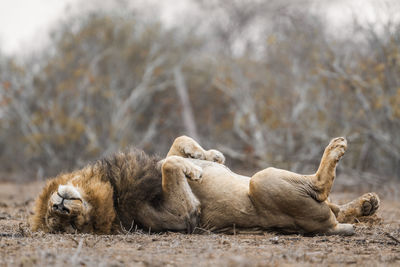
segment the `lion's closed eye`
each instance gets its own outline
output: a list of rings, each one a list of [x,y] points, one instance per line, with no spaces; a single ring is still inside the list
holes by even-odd
[[[78,230],[78,229],[74,221],[71,221],[70,224],[74,230]]]

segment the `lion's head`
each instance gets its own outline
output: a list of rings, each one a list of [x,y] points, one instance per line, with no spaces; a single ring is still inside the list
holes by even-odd
[[[53,233],[61,232],[68,233],[109,233],[113,222],[115,218],[115,212],[113,207],[112,186],[100,180],[101,174],[96,172],[84,170],[68,174],[64,174],[49,181],[36,201],[35,211],[31,221],[33,231],[40,230]]]
[[[68,233],[81,232],[91,232],[90,215],[91,205],[84,199],[79,191],[79,189],[71,185],[59,185],[56,191],[49,198],[47,210],[45,217],[45,222],[51,233],[52,232],[64,232]]]

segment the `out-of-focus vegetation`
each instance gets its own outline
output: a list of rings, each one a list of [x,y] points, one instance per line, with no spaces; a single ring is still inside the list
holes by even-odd
[[[36,179],[80,166],[103,155],[131,145],[142,148],[151,153],[165,154],[176,135],[187,134],[193,136],[207,148],[218,148],[227,156],[229,165],[234,169],[251,171],[268,166],[275,166],[301,172],[312,172],[317,166],[325,145],[335,136],[347,136],[350,145],[340,170],[348,173],[352,177],[364,177],[377,181],[400,177],[400,22],[389,17],[380,25],[354,23],[347,27],[348,34],[329,31],[329,25],[318,13],[309,11],[305,3],[300,7],[290,1],[220,1],[196,1],[200,16],[189,17],[177,26],[167,28],[162,22],[138,12],[93,12],[89,14],[72,16],[53,29],[51,45],[40,53],[23,62],[0,55],[0,154],[3,179],[10,173],[24,173],[27,178]]]

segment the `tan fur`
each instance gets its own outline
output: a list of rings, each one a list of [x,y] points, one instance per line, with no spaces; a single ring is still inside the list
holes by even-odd
[[[347,148],[347,141],[341,137],[333,139],[324,151],[319,168],[314,175],[302,175],[274,168],[268,168],[257,173],[251,177],[242,176],[234,173],[224,166],[225,157],[217,150],[205,150],[191,138],[183,136],[175,140],[166,158],[155,164],[142,169],[131,154],[118,154],[112,161],[114,165],[93,165],[69,174],[63,174],[49,181],[37,201],[32,223],[32,230],[41,229],[48,232],[61,231],[68,231],[72,212],[78,224],[75,228],[83,232],[106,233],[115,232],[119,225],[129,226],[130,221],[146,229],[157,231],[172,230],[191,232],[207,230],[218,232],[254,232],[270,229],[274,229],[282,232],[316,234],[336,234],[349,235],[355,232],[351,224],[358,217],[372,215],[379,206],[379,197],[373,193],[366,194],[350,203],[340,206],[330,203],[327,199],[334,181],[337,164]],[[54,207],[54,201],[61,202],[58,196],[51,197],[57,189],[63,191],[71,190],[66,199],[80,196],[82,201],[70,200],[68,214],[61,205]],[[61,228],[49,223],[49,218],[57,218],[56,223],[65,225]],[[151,172],[148,177],[140,179],[136,176]],[[58,187],[70,183],[74,188]],[[148,195],[149,200],[144,199]]]
[[[109,233],[116,215],[113,207],[112,198],[113,191],[110,185],[101,181],[101,173],[91,166],[89,166],[79,171],[76,171],[71,173],[61,174],[48,182],[36,201],[34,215],[31,220],[32,230],[42,230],[46,232],[52,232],[60,230],[64,230],[71,233],[76,231],[75,227],[82,232],[86,232]],[[52,208],[55,203],[51,199],[52,195],[56,193],[59,185],[69,185],[73,186],[78,189],[81,194],[82,200],[87,202],[87,209],[85,212],[83,202],[77,201],[74,203],[68,203],[68,208],[71,209],[71,218],[61,215],[60,217]],[[76,224],[72,227],[71,223]]]
[[[376,193],[366,193],[360,197],[350,202],[340,206],[334,207],[340,209],[336,216],[338,221],[343,222],[349,223],[353,223],[357,221],[357,219],[363,216],[368,216],[372,215],[376,212],[379,207],[380,203],[380,199]]]

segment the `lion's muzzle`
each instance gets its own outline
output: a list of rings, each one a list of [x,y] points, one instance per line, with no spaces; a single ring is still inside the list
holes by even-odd
[[[67,214],[71,213],[70,212],[70,210],[66,207],[64,205],[64,198],[63,201],[59,204],[53,204],[52,208],[53,210],[53,211],[62,213]]]
[[[70,215],[74,210],[79,209],[83,203],[83,201],[80,194],[77,190],[77,189],[72,186],[68,185],[60,185],[57,190],[52,196],[49,203],[53,212],[57,213],[61,215]]]

